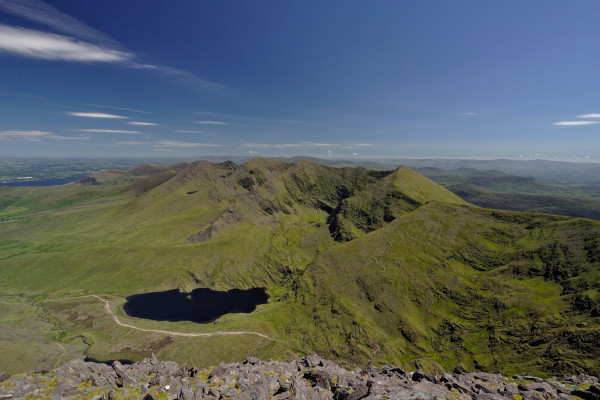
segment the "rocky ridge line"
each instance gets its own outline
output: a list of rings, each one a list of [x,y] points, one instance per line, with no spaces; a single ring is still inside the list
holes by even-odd
[[[123,399],[206,399],[259,400],[268,399],[281,400],[292,399],[319,400],[332,399],[336,400],[413,399],[491,400],[500,399],[522,400],[569,399],[600,400],[600,386],[598,377],[584,375],[556,377],[546,380],[531,376],[505,376],[480,372],[462,373],[448,373],[432,376],[421,371],[407,372],[398,367],[385,365],[379,369],[372,366],[365,369],[347,370],[332,362],[313,356],[289,362],[266,362],[250,357],[243,363],[220,364],[214,368],[205,370],[189,369],[174,362],[159,361],[154,357],[126,366],[115,360],[112,365],[74,360],[50,372],[36,372],[11,376],[0,374],[0,399],[50,398],[58,399],[71,397],[96,400]]]

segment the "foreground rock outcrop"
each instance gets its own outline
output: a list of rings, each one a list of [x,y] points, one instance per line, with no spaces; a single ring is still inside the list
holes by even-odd
[[[434,376],[421,372],[407,372],[396,366],[369,367],[365,369],[347,370],[334,363],[315,356],[307,356],[300,360],[288,362],[266,362],[250,357],[244,363],[220,364],[212,369],[200,370],[158,360],[154,357],[127,366],[115,361],[112,365],[74,360],[53,371],[41,371],[12,376],[0,374],[0,399],[48,398],[52,399],[73,398],[96,399],[213,399],[253,400],[272,399],[280,400],[291,399],[322,400],[397,399],[479,399],[483,400],[506,399],[518,400],[527,399],[569,399],[600,400],[600,386],[598,377],[583,375],[545,379],[529,376],[504,377],[500,375],[480,372],[446,374]]]

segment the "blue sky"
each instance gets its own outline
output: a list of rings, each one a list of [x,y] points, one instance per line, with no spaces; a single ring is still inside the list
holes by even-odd
[[[418,157],[492,157],[600,160],[600,1],[314,1],[196,1],[120,0],[82,1],[0,0],[0,156],[115,157],[197,157],[203,155],[311,156],[349,158]]]

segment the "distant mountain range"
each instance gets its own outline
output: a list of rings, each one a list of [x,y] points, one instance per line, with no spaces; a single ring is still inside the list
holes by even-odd
[[[303,159],[324,165],[339,167],[361,167],[379,170],[393,169],[398,165],[406,165],[416,168],[418,172],[440,184],[470,203],[483,207],[517,211],[522,211],[562,215],[600,220],[600,164],[568,163],[537,160],[533,161],[498,160],[450,160],[446,159],[416,160],[388,160],[389,164],[370,162],[359,162],[321,159],[302,157],[281,159],[286,162],[296,162]]]
[[[471,169],[480,171],[491,170],[499,171],[506,174],[531,177],[542,182],[551,184],[590,185],[600,186],[600,163],[580,163],[559,161],[537,160],[516,160],[504,159],[484,160],[462,159],[446,159],[442,158],[430,159],[382,159],[377,161],[324,159],[309,157],[298,156],[278,159],[285,162],[297,162],[302,160],[311,161],[323,165],[338,167],[361,167],[378,170],[388,170],[403,165],[417,169],[426,168],[435,168],[445,170]]]

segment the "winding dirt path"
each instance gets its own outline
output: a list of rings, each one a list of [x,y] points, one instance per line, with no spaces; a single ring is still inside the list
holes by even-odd
[[[225,336],[248,335],[255,335],[273,342],[274,339],[262,333],[249,331],[220,331],[205,333],[192,333],[172,331],[141,328],[125,323],[121,322],[117,316],[111,309],[108,301],[97,295],[86,295],[81,296],[57,299],[45,300],[33,304],[37,304],[45,302],[56,302],[75,299],[93,297],[105,303],[105,311],[111,316],[115,323],[120,326],[145,332],[149,332],[160,333],[174,336],[191,337],[202,337]]]

